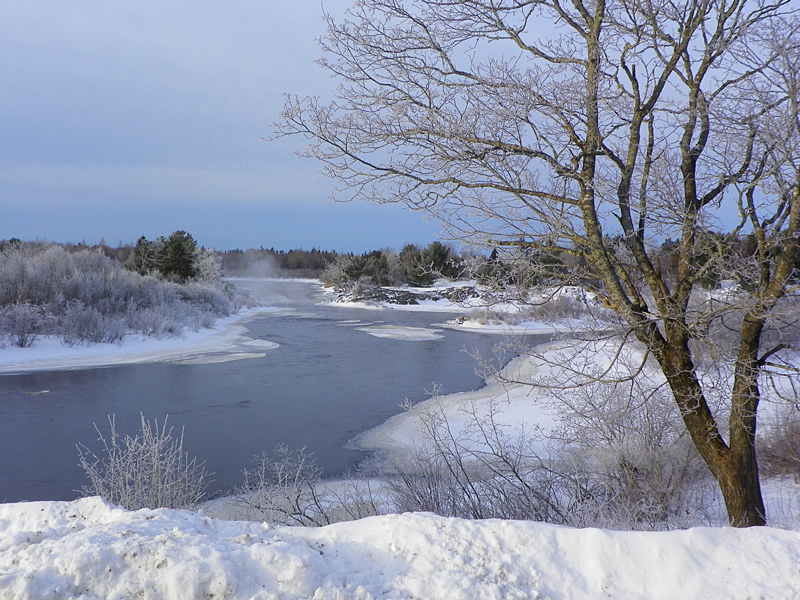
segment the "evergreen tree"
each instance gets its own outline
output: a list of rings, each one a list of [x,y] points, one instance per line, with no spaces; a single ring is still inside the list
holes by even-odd
[[[437,276],[456,278],[460,275],[460,258],[454,255],[449,247],[437,241],[433,241],[422,250],[417,250],[415,246],[406,246],[400,254],[404,264],[410,264],[405,275],[406,281],[412,286],[428,286],[432,284]]]
[[[196,271],[194,262],[197,248],[197,243],[190,234],[182,230],[176,230],[165,240],[161,255],[160,270],[165,277],[182,282],[196,275]]]

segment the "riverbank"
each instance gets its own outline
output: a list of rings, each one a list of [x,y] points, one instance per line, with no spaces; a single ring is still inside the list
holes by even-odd
[[[504,429],[513,430],[523,427],[533,427],[544,430],[551,430],[555,424],[555,407],[551,398],[541,391],[535,391],[527,383],[544,374],[544,368],[529,357],[517,357],[504,367],[501,373],[502,380],[490,378],[481,389],[435,397],[408,407],[405,411],[391,418],[382,424],[359,435],[349,443],[349,447],[369,451],[376,451],[383,454],[404,455],[412,448],[424,443],[425,430],[431,415],[439,415],[446,420],[454,437],[460,438],[476,416],[486,416],[491,412],[496,423]]]
[[[430,287],[363,287],[346,292],[326,291],[326,303],[335,306],[381,310],[393,310],[410,312],[457,313],[461,316],[436,325],[459,331],[508,336],[550,334],[582,331],[590,322],[593,329],[603,329],[609,325],[603,321],[603,311],[598,305],[594,296],[578,288],[568,287],[530,292],[523,298],[516,297],[513,291],[504,292],[487,288],[476,281],[456,281],[440,280]]]
[[[100,343],[87,346],[81,345],[69,346],[52,336],[40,336],[27,349],[9,346],[0,350],[0,374],[11,374],[49,370],[82,369],[127,364],[155,362],[218,362],[264,356],[263,351],[276,348],[277,344],[262,340],[255,340],[247,336],[245,324],[263,315],[279,311],[274,307],[258,307],[242,310],[238,313],[218,320],[213,327],[194,331],[184,331],[179,337],[157,338],[135,335],[126,336],[120,343]]]

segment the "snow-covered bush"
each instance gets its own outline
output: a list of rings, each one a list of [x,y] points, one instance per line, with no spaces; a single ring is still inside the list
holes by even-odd
[[[655,529],[704,523],[703,506],[715,490],[710,475],[680,424],[676,405],[665,388],[647,380],[644,375],[630,382],[596,383],[557,393],[561,405],[558,411],[558,425],[551,438],[556,445],[554,468],[569,474],[591,493],[583,498],[574,514],[580,519],[575,525],[617,527],[621,524],[634,529]],[[695,521],[686,521],[686,514],[694,515]]]
[[[203,465],[183,451],[183,429],[179,438],[173,437],[171,427],[167,430],[167,417],[160,429],[156,419],[152,425],[141,415],[141,432],[134,437],[126,436],[122,439],[117,432],[114,417],[109,417],[110,435],[107,439],[95,424],[103,448],[99,456],[82,444],[78,445],[81,465],[88,475],[90,483],[82,489],[84,496],[100,496],[129,510],[164,508],[191,509],[203,500],[207,486],[206,473]]]
[[[219,318],[236,311],[248,300],[238,297],[218,280],[206,282],[196,281],[179,284],[126,269],[100,251],[68,252],[60,245],[40,246],[22,244],[0,255],[0,335],[18,345],[30,345],[37,334],[46,332],[57,335],[67,344],[119,341],[129,332],[158,336],[178,335],[187,327],[194,330],[211,326]],[[203,251],[206,278],[215,279],[214,268],[218,258],[212,251]]]
[[[494,324],[508,324],[512,321],[517,322],[517,315],[487,308],[481,308],[470,311],[469,319],[481,325]]]
[[[167,332],[175,329],[175,323],[167,327],[165,312],[159,307],[149,307],[145,308],[131,308],[126,314],[126,322],[130,331],[146,336],[160,338],[168,334]]]
[[[229,294],[221,288],[207,286],[197,282],[191,282],[179,289],[179,293],[183,300],[202,310],[217,314],[230,314],[234,309]]]
[[[29,302],[13,304],[0,308],[0,337],[9,340],[12,345],[19,347],[29,347],[40,333],[47,333],[52,321],[48,312],[44,307],[35,305]]]
[[[60,337],[64,343],[71,346],[79,344],[108,343],[120,341],[128,330],[124,317],[104,315],[95,308],[85,306],[81,301],[74,301],[69,303],[60,320]]]
[[[392,458],[390,489],[398,511],[424,511],[446,516],[474,519],[496,518],[543,521],[562,524],[570,522],[570,505],[579,492],[570,478],[551,468],[548,459],[541,451],[543,439],[538,431],[521,428],[511,433],[498,421],[499,405],[493,402],[484,407],[470,403],[462,407],[461,416],[466,419],[466,427],[458,428],[449,423],[447,412],[438,404],[421,411],[422,438],[407,455]]]
[[[563,293],[550,295],[545,292],[544,296],[540,302],[535,302],[525,307],[520,315],[530,320],[549,321],[564,319],[577,319],[582,318],[590,314],[590,309],[585,299],[579,296]]]
[[[214,285],[221,285],[223,274],[223,259],[221,254],[211,249],[203,248],[199,248],[195,253],[194,262],[196,273],[196,278],[204,283]]]
[[[237,506],[243,517],[250,519],[261,519],[269,522],[293,525],[321,525],[326,523],[316,488],[320,482],[322,470],[305,449],[291,450],[286,445],[278,445],[273,455],[266,452],[255,458],[256,467],[244,471],[245,483],[236,490]]]

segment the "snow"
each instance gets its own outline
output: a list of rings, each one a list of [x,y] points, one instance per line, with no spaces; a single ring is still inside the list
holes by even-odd
[[[264,523],[220,521],[197,513],[164,509],[129,512],[94,497],[71,502],[38,502],[0,505],[0,598],[112,599],[117,598],[171,599],[222,598],[271,600],[284,599],[357,599],[422,598],[430,600],[487,599],[690,599],[800,598],[800,532],[771,529],[704,528],[655,533],[578,529],[536,523],[494,520],[468,521],[425,514],[388,515],[318,528],[272,527]]]
[[[361,449],[388,451],[402,454],[409,448],[422,443],[423,420],[426,412],[432,410],[446,416],[449,426],[455,437],[460,438],[471,421],[473,412],[483,416],[493,409],[497,411],[495,416],[497,421],[507,425],[511,433],[522,425],[544,429],[551,429],[554,423],[553,406],[541,394],[518,382],[529,380],[542,369],[527,358],[516,358],[504,368],[505,377],[516,382],[488,381],[486,386],[478,390],[435,397],[415,405],[408,410],[393,417],[382,424],[357,436],[348,446]]]
[[[644,358],[641,351],[631,348],[618,362],[619,342],[614,338],[596,341],[585,341],[578,344],[575,340],[557,341],[538,346],[536,356],[523,356],[513,359],[502,369],[499,379],[489,379],[484,387],[478,390],[434,397],[414,405],[407,410],[355,438],[350,445],[359,449],[389,451],[402,454],[408,448],[421,444],[427,414],[432,411],[445,416],[450,430],[465,448],[472,449],[464,440],[467,429],[475,420],[475,415],[484,422],[491,411],[494,421],[512,437],[522,426],[530,432],[552,430],[555,426],[556,412],[564,407],[555,395],[559,385],[574,384],[578,377],[574,370],[602,372],[612,368],[623,369],[626,364],[635,370]],[[533,387],[531,383],[543,383],[542,387]],[[629,370],[620,376],[630,375]]]
[[[202,362],[219,362],[261,357],[265,354],[252,350],[267,350],[277,348],[277,344],[263,340],[254,340],[246,336],[246,323],[264,314],[278,312],[274,307],[261,307],[242,310],[237,314],[218,320],[214,327],[197,331],[185,331],[181,337],[159,339],[141,336],[128,336],[119,344],[96,344],[89,346],[66,346],[54,337],[38,337],[30,348],[21,348],[10,346],[0,350],[0,374],[18,373],[43,370],[75,369],[135,363],[166,361],[194,364]]]

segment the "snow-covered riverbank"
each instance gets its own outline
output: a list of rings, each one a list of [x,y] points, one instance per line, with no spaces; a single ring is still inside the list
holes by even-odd
[[[335,306],[381,310],[439,313],[459,313],[463,315],[436,325],[454,330],[499,335],[527,335],[550,334],[581,330],[586,326],[593,298],[577,288],[567,288],[536,294],[531,292],[524,302],[518,302],[512,294],[500,295],[481,286],[475,281],[454,281],[440,280],[430,287],[413,288],[408,286],[371,288],[359,293],[345,293],[327,292],[327,303]]]
[[[100,343],[87,346],[81,345],[69,346],[62,343],[56,338],[44,336],[37,338],[31,347],[23,348],[9,346],[0,350],[0,374],[17,373],[43,370],[80,369],[125,364],[165,361],[198,361],[215,362],[250,358],[254,356],[263,356],[262,351],[278,347],[274,343],[262,340],[254,340],[246,336],[245,324],[261,315],[279,310],[269,307],[243,309],[237,314],[221,319],[211,328],[185,332],[179,337],[159,338],[129,335],[119,343]]]

